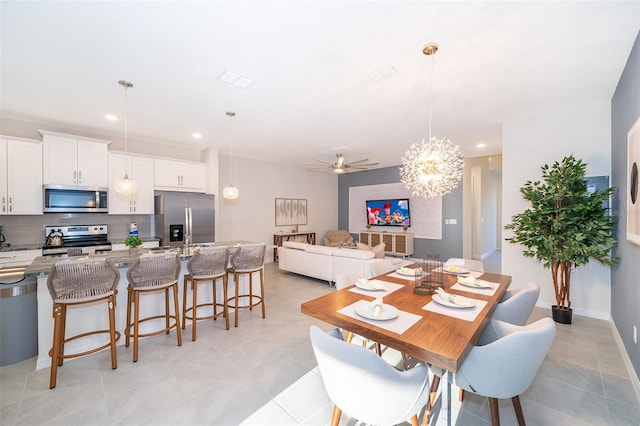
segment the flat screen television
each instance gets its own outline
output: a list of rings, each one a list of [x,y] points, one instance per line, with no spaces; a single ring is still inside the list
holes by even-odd
[[[367,223],[371,225],[382,226],[397,226],[402,227],[407,226],[411,226],[410,219],[410,212],[409,199],[405,198],[400,199],[370,200],[366,200]]]

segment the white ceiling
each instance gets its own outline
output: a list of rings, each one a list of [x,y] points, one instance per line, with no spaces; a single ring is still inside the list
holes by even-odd
[[[347,162],[367,158],[381,166],[398,165],[405,150],[428,133],[428,105],[432,60],[422,54],[422,45],[433,40],[441,46],[433,65],[433,135],[449,137],[468,157],[501,152],[501,123],[576,105],[610,101],[640,27],[640,1],[600,1],[540,2],[328,1],[72,2],[52,1],[34,2],[1,0],[1,117],[79,129],[122,136],[123,123],[104,120],[105,113],[124,114],[124,93],[117,81],[125,78],[135,84],[129,92],[129,138],[189,146],[218,146],[223,154],[228,152],[229,130],[226,111],[233,110],[233,156],[294,165],[317,159],[332,161],[337,153],[344,153]],[[255,81],[248,89],[241,89],[217,79],[227,69]],[[370,80],[368,73],[391,64],[398,72],[380,81]],[[190,136],[197,131],[204,135],[198,142]],[[481,151],[475,147],[478,142],[487,144]]]

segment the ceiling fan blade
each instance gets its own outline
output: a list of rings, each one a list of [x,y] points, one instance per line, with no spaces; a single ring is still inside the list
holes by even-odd
[[[370,160],[368,159],[363,159],[361,160],[354,161],[347,163],[350,164],[356,164],[360,163],[367,162]]]

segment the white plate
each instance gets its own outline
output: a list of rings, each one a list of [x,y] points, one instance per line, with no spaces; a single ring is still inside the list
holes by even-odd
[[[432,295],[432,300],[439,304],[450,307],[459,308],[470,308],[476,306],[467,298],[462,296],[454,295],[455,303],[448,300],[436,293]]]
[[[468,274],[469,270],[465,268],[455,265],[451,265],[447,266],[443,266],[443,271],[447,273],[457,275],[461,275]]]
[[[399,313],[398,309],[390,305],[386,304],[382,304],[382,310],[379,316],[377,317],[374,316],[373,307],[372,303],[360,304],[356,309],[356,313],[361,316],[368,319],[377,320],[389,320],[398,317]]]
[[[493,284],[492,286],[489,282],[482,280],[475,280],[472,284],[472,282],[465,281],[462,277],[459,277],[457,282],[462,285],[467,287],[485,289],[493,289]]]
[[[412,268],[400,268],[395,271],[399,274],[406,276],[410,276],[414,277],[421,272],[420,268],[410,269]]]
[[[362,280],[358,279],[355,284],[356,286],[357,287],[364,290],[373,291],[383,290],[384,291],[388,290],[388,288],[387,287],[376,280]]]

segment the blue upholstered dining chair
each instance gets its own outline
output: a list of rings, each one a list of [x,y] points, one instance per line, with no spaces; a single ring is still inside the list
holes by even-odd
[[[550,318],[544,318],[523,327],[492,319],[487,326],[491,328],[498,339],[483,346],[474,346],[458,371],[454,376],[454,382],[461,390],[488,397],[492,426],[500,426],[498,399],[511,398],[519,425],[524,426],[525,422],[519,397],[530,386],[552,343],[556,332],[554,321]],[[428,424],[429,406],[423,419],[423,425]],[[431,367],[434,374],[442,375],[443,371],[435,367]]]
[[[399,371],[374,353],[357,345],[348,344],[341,339],[342,334],[337,328],[326,334],[317,327],[311,326],[310,335],[313,348],[327,393],[334,405],[331,424],[338,426],[342,412],[362,422],[378,425],[393,425],[408,421],[413,425],[418,426],[418,416],[428,398],[428,368],[422,363],[407,371]]]

